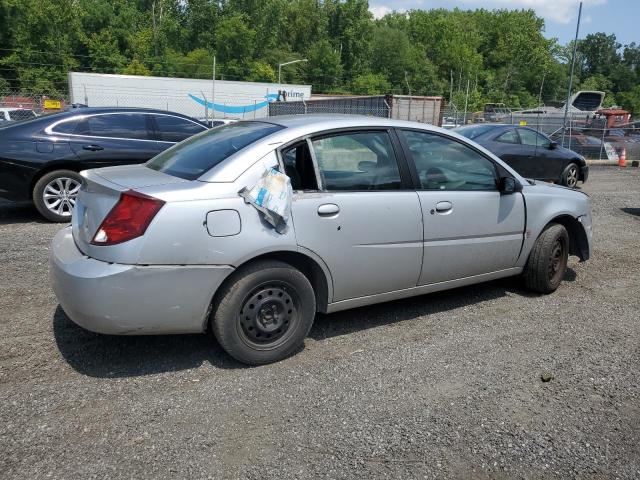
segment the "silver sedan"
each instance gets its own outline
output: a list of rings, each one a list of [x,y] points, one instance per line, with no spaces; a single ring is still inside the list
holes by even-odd
[[[51,252],[52,286],[61,305],[71,319],[89,330],[110,334],[169,334],[213,331],[220,345],[237,360],[253,365],[281,360],[301,347],[317,312],[333,312],[520,274],[531,291],[551,294],[563,279],[569,254],[587,261],[591,248],[590,199],[583,193],[545,183],[526,180],[484,148],[452,132],[423,124],[357,116],[293,116],[235,123],[200,134],[169,149],[143,165],[85,170],[71,225],[54,236]],[[261,211],[238,194],[259,182],[266,170],[273,169],[286,174],[291,184],[291,205],[286,228],[276,230]]]

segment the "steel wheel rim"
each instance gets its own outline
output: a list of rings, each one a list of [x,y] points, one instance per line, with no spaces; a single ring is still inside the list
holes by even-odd
[[[575,167],[570,167],[567,173],[567,186],[574,188],[577,184],[577,168]]]
[[[549,279],[553,282],[558,281],[563,272],[566,267],[566,247],[565,242],[562,238],[558,238],[553,246],[550,257],[548,268]]]
[[[75,179],[67,177],[58,177],[47,183],[43,191],[43,201],[47,210],[57,215],[64,217],[71,217],[78,193],[80,189],[81,183]]]
[[[252,290],[244,299],[238,313],[237,330],[243,342],[254,349],[261,350],[270,350],[278,347],[284,343],[291,337],[299,321],[300,311],[300,303],[296,291],[290,284],[280,281],[264,282]]]

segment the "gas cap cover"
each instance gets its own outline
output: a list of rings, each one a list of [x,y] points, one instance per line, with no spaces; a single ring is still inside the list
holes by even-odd
[[[231,209],[226,209],[224,210],[215,210],[207,213],[206,222],[207,232],[214,237],[223,237],[236,235],[240,233],[241,229],[241,219],[238,211]]]

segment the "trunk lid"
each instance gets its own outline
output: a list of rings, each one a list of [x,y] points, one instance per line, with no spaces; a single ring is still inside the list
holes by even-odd
[[[100,260],[110,261],[120,248],[135,248],[140,238],[119,245],[109,246],[92,245],[91,242],[103,221],[118,201],[122,192],[140,189],[145,187],[171,184],[184,183],[188,181],[146,168],[144,165],[129,165],[131,166],[111,167],[81,171],[83,179],[83,184],[76,200],[72,222],[73,236],[78,247],[84,254]]]

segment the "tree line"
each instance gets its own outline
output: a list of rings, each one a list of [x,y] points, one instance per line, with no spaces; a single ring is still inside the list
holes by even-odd
[[[215,55],[217,79],[276,82],[278,64],[297,59],[308,60],[282,68],[282,82],[312,84],[315,93],[442,95],[461,106],[466,99],[470,110],[480,109],[485,102],[501,102],[516,108],[563,100],[566,93],[572,47],[544,37],[544,21],[531,10],[413,10],[407,13],[391,13],[377,20],[372,17],[366,0],[0,0],[0,92],[8,89],[53,95],[66,93],[67,71],[79,71],[201,78],[211,78]],[[575,84],[577,88],[606,90],[608,104],[618,104],[640,115],[640,44],[620,45],[615,36],[597,32],[579,41]]]

